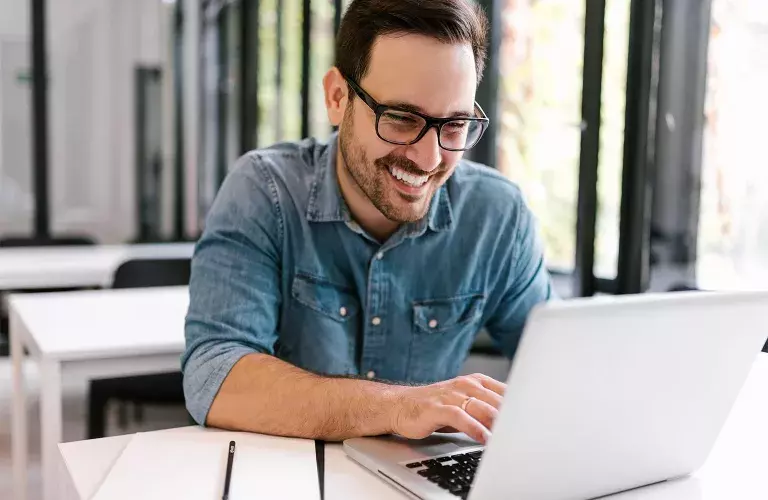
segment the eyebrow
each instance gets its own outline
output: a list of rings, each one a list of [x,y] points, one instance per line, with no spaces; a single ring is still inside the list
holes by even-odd
[[[405,111],[418,113],[430,116],[423,108],[403,101],[391,101],[387,102],[381,103],[389,107],[396,108]],[[444,118],[472,118],[476,116],[474,109],[472,112],[462,111],[455,111]]]

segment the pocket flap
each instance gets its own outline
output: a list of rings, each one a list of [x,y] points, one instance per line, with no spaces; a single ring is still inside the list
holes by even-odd
[[[415,302],[413,306],[414,312],[414,324],[423,331],[437,333],[447,331],[455,327],[476,321],[482,314],[485,301],[485,295],[475,294],[456,297],[448,299],[438,299]]]
[[[359,302],[352,290],[307,274],[295,274],[292,285],[292,297],[302,304],[339,322],[345,322],[356,316],[359,311]]]

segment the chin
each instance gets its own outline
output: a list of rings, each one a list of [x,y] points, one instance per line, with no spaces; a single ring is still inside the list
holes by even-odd
[[[391,211],[389,214],[385,214],[387,218],[395,222],[402,223],[411,223],[419,221],[427,215],[428,209],[428,204],[427,207],[422,207],[418,209],[402,207],[395,211]]]

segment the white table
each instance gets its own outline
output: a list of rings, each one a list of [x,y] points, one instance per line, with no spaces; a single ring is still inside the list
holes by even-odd
[[[99,378],[129,376],[179,370],[179,357],[184,347],[184,320],[188,305],[188,287],[168,288],[86,291],[81,292],[17,295],[10,297],[11,354],[13,365],[12,451],[15,500],[26,500],[28,445],[25,385],[23,378],[22,364],[26,347],[31,359],[39,363],[40,389],[43,499],[54,500],[60,485],[57,478],[58,458],[57,444],[62,440],[61,386],[63,376],[74,375],[84,378]]]
[[[768,498],[768,436],[764,425],[768,420],[768,355],[761,354],[706,464],[691,477],[635,490],[608,497],[612,500],[762,500]],[[60,452],[70,477],[75,499],[87,499],[94,493],[123,449],[131,439],[130,435],[78,442],[59,445]],[[354,499],[381,500],[397,500],[405,497],[378,478],[346,457],[339,444],[331,444],[326,447],[325,472],[325,499],[330,500]],[[159,432],[185,432],[183,428]]]
[[[162,243],[158,244],[78,246],[54,247],[0,248],[0,290],[62,288],[110,287],[114,273],[121,264],[132,259],[190,258],[194,250],[194,243]]]

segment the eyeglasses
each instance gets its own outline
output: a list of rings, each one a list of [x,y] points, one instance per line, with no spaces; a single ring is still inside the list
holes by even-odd
[[[452,152],[469,150],[479,142],[489,124],[489,120],[479,105],[475,103],[475,117],[434,118],[414,111],[408,111],[394,107],[379,104],[353,80],[345,77],[346,81],[355,92],[374,112],[376,116],[376,131],[379,138],[389,143],[399,145],[412,145],[422,139],[431,128],[436,128],[438,132],[438,142],[441,148]]]

